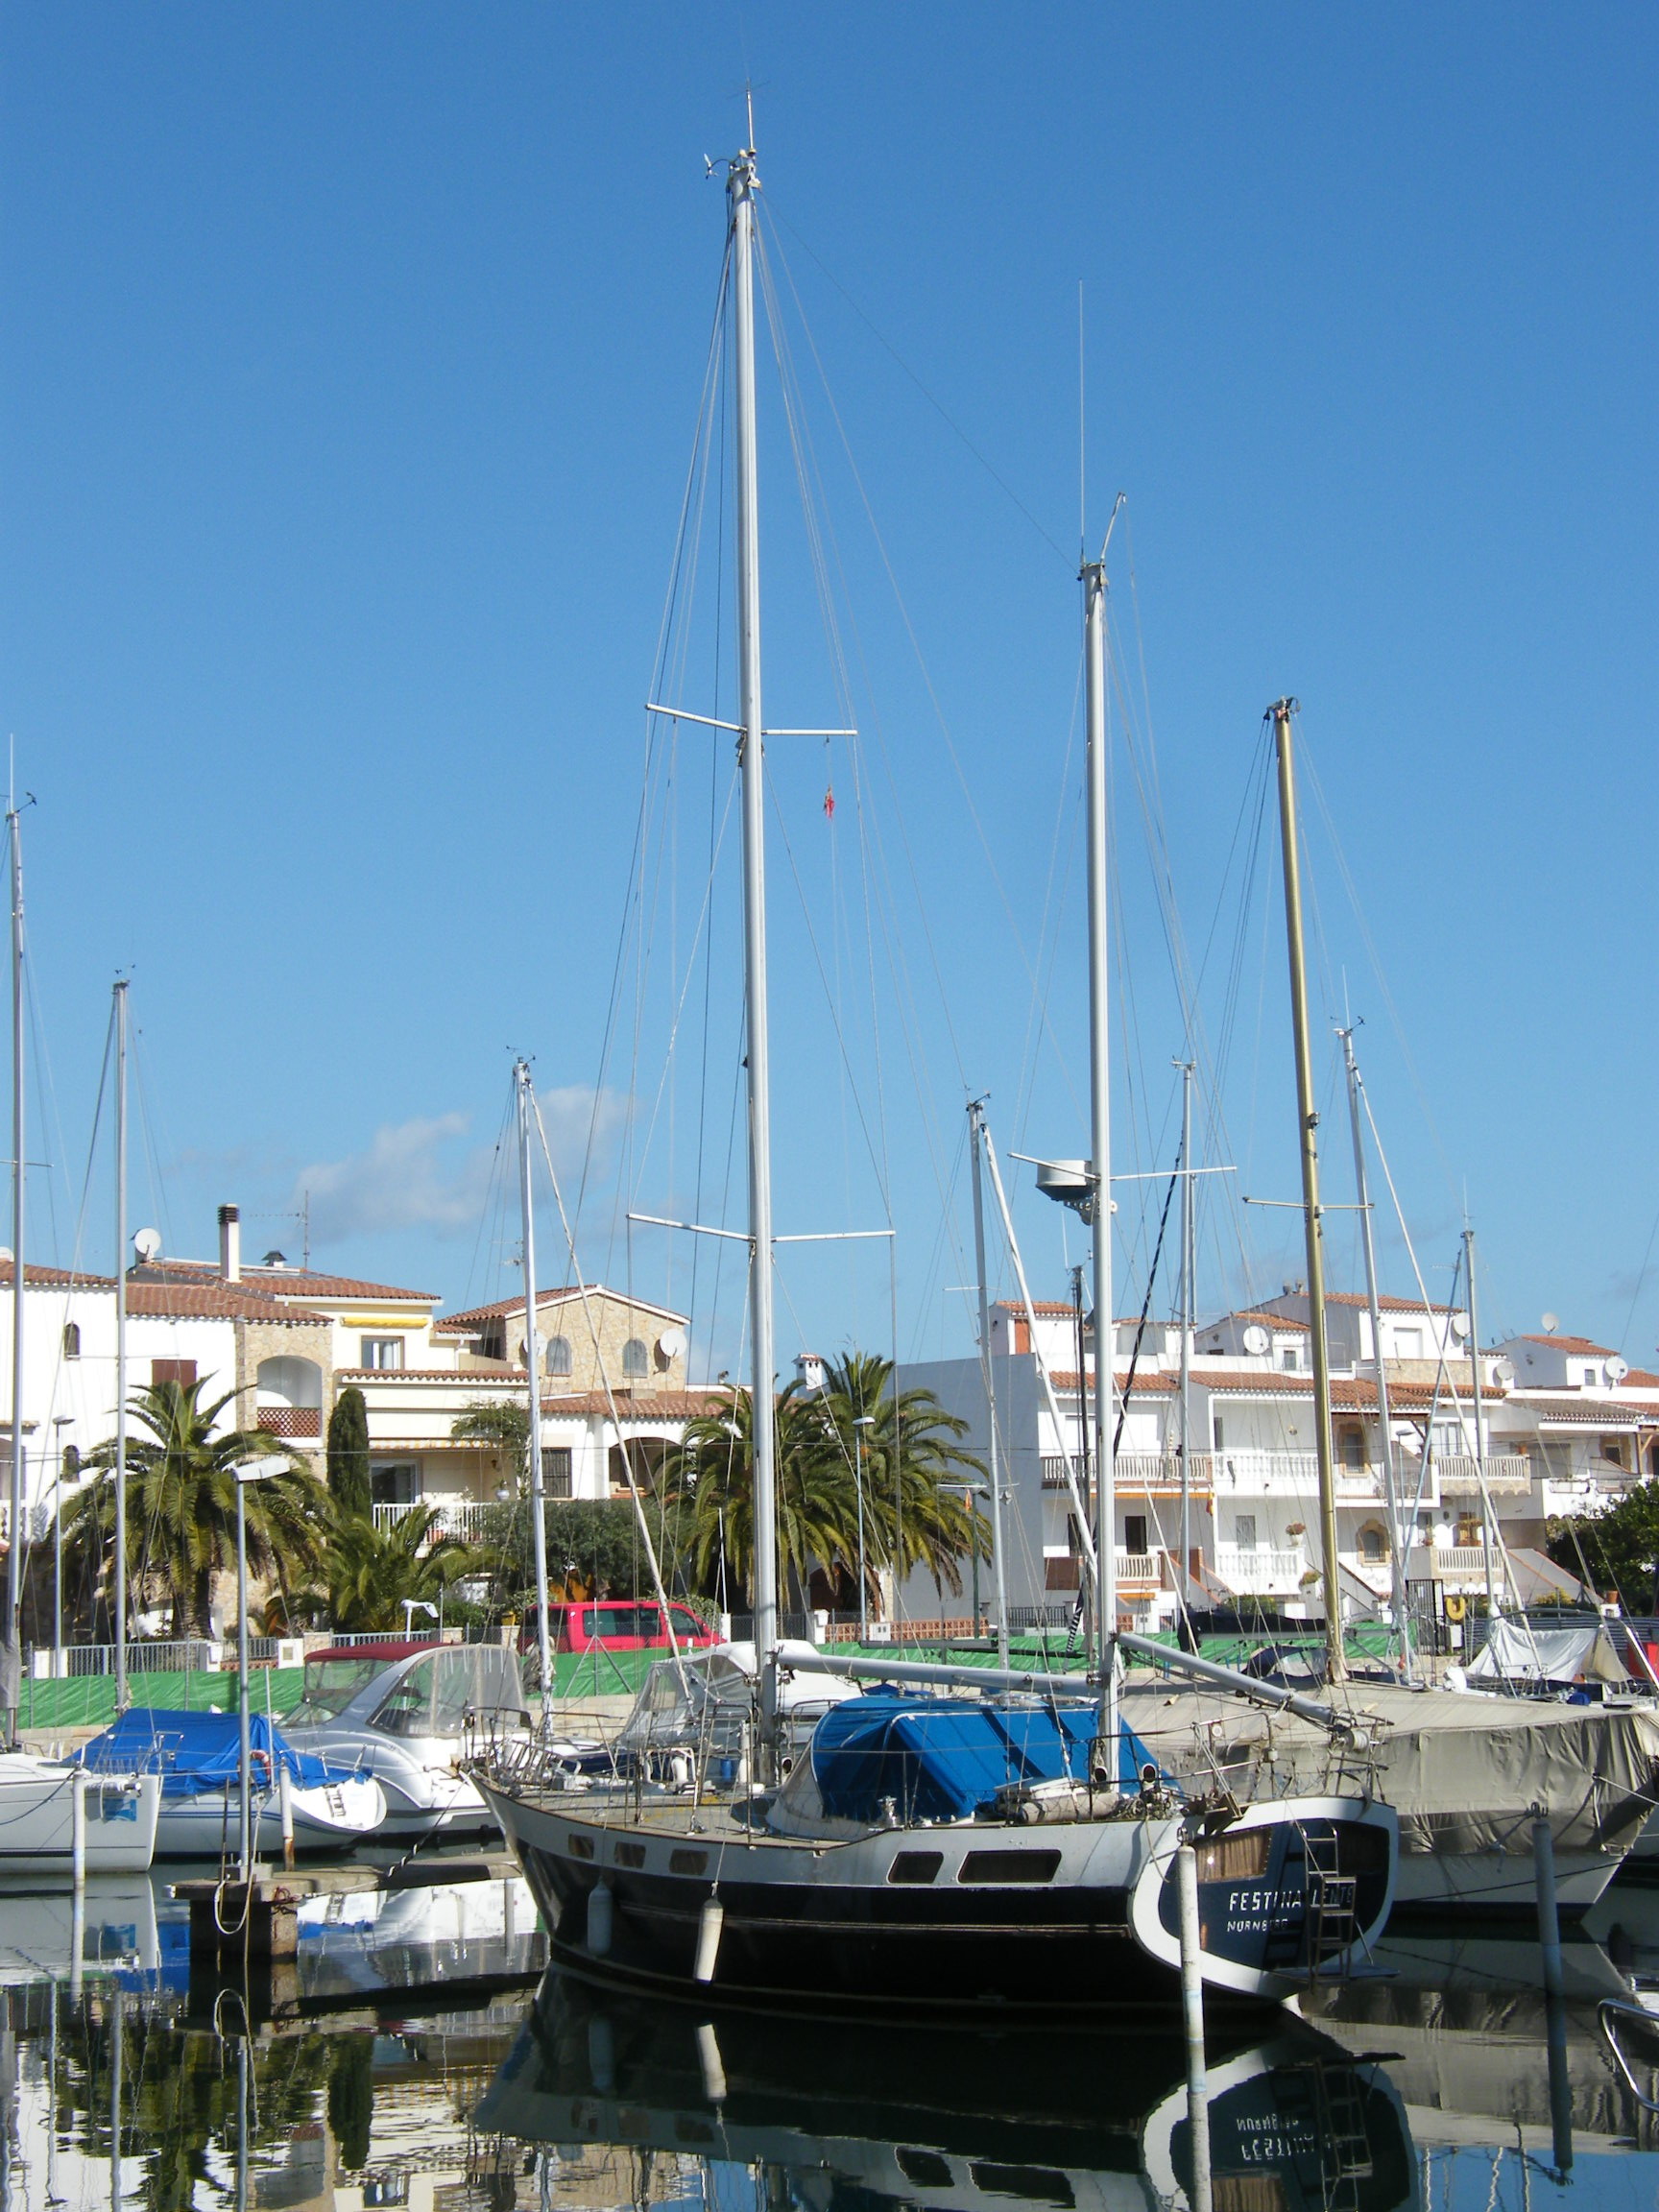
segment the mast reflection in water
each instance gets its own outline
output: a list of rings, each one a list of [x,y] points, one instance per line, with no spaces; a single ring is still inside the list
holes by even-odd
[[[1101,2207],[1103,2212],[1153,2212],[1174,2200],[1204,2200],[1195,2176],[1180,2034],[1156,2029],[1131,2034],[1023,2029],[994,2032],[709,2013],[625,1999],[555,1975],[543,1984],[525,2028],[476,2114],[479,2128],[582,2161],[613,2148],[639,2157],[755,2173],[761,2201],[825,2212],[872,2212],[884,2204],[913,2212]],[[1218,2212],[1388,2212],[1416,2205],[1416,2168],[1403,2109],[1384,2070],[1288,2018],[1269,2041],[1214,2041],[1209,2060],[1210,2201]],[[728,2196],[706,2185],[688,2191],[661,2174],[651,2195]]]

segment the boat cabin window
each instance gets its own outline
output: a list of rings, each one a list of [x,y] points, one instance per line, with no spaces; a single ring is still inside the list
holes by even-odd
[[[954,2179],[949,2160],[934,2151],[899,2145],[895,2151],[896,2161],[905,2177],[919,2187],[936,2190],[950,2188]]]
[[[936,1879],[943,1863],[943,1853],[938,1851],[899,1851],[890,1864],[888,1878],[889,1884],[920,1886],[930,1884]]]
[[[394,1735],[423,1735],[433,1732],[434,1678],[434,1660],[421,1661],[397,1680],[373,1717],[372,1724],[379,1731]]]
[[[367,1653],[313,1659],[304,1668],[302,1699],[287,1718],[287,1724],[299,1727],[318,1725],[333,1720],[365,1686],[395,1662],[382,1655]]]
[[[965,1853],[957,1879],[964,1884],[1042,1884],[1051,1882],[1059,1867],[1061,1855],[1058,1850],[977,1850]]]

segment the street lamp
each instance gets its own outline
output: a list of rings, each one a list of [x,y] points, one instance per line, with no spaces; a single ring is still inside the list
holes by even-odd
[[[239,1767],[239,1879],[245,1887],[251,1879],[252,1865],[252,1778],[247,1543],[245,1492],[247,1485],[266,1479],[277,1470],[266,1461],[242,1462],[232,1470],[236,1483],[236,1506]]]
[[[405,1640],[411,1640],[413,1633],[412,1623],[414,1614],[418,1611],[424,1613],[435,1621],[440,1619],[439,1608],[428,1601],[405,1598],[400,1601],[405,1615]]]
[[[860,1623],[860,1645],[868,1644],[868,1597],[866,1562],[863,1481],[864,1439],[861,1431],[875,1425],[875,1416],[855,1416],[853,1424],[855,1433],[855,1485],[857,1523],[859,1609]]]

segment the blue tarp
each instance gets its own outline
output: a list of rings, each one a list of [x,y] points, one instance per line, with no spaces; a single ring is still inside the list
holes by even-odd
[[[237,1714],[133,1707],[85,1745],[80,1757],[90,1771],[106,1773],[159,1772],[163,1798],[189,1797],[235,1786],[239,1778],[239,1730]],[[280,1735],[267,1716],[252,1715],[250,1723],[255,1787],[269,1789],[280,1765],[301,1788],[316,1788],[329,1779],[330,1770],[320,1757],[297,1752]]]
[[[1087,1779],[1098,1715],[1094,1705],[998,1705],[991,1702],[913,1697],[882,1690],[832,1707],[818,1723],[811,1743],[813,1771],[826,1812],[836,1817],[872,1822],[881,1817],[881,1799],[892,1798],[901,1820],[967,1818],[989,1804],[998,1789],[1010,1783]],[[1123,1787],[1137,1787],[1142,1767],[1155,1764],[1138,1737],[1124,1728],[1118,1743],[1118,1779]]]

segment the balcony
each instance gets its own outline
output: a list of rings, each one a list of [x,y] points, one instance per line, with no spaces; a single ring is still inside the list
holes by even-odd
[[[1118,1453],[1114,1461],[1116,1481],[1119,1494],[1179,1497],[1181,1489],[1181,1458],[1178,1453]],[[1043,1455],[1040,1459],[1041,1486],[1046,1491],[1063,1491],[1067,1488],[1066,1460],[1063,1455]],[[1192,1496],[1208,1495],[1212,1486],[1214,1461],[1210,1454],[1192,1454],[1190,1479]],[[1074,1473],[1081,1483],[1081,1461],[1073,1461]]]
[[[1471,1546],[1434,1547],[1415,1545],[1406,1553],[1407,1580],[1414,1582],[1432,1581],[1445,1583],[1461,1590],[1485,1590],[1486,1555],[1482,1546],[1476,1544]],[[1494,1551],[1493,1568],[1495,1574],[1500,1573],[1500,1561]]]
[[[1231,1592],[1238,1596],[1290,1597],[1301,1593],[1302,1577],[1310,1565],[1308,1555],[1298,1548],[1279,1549],[1264,1546],[1253,1547],[1222,1543],[1215,1547],[1215,1572]]]
[[[1484,1463],[1485,1485],[1490,1494],[1523,1494],[1529,1490],[1532,1479],[1532,1466],[1527,1455],[1487,1454]],[[1452,1455],[1435,1456],[1432,1471],[1443,1496],[1479,1495],[1480,1466],[1473,1455]]]
[[[448,1536],[465,1543],[477,1543],[485,1533],[486,1505],[480,1502],[440,1497],[395,1503],[375,1503],[372,1507],[375,1530],[382,1534],[391,1531],[409,1513],[430,1510],[434,1515],[432,1536]]]
[[[1120,1593],[1127,1595],[1152,1591],[1164,1586],[1165,1554],[1161,1552],[1131,1552],[1118,1549],[1115,1554],[1117,1577]],[[1076,1554],[1057,1554],[1045,1557],[1046,1586],[1048,1591],[1077,1590],[1081,1583],[1081,1561]]]
[[[265,1405],[256,1407],[256,1426],[258,1430],[284,1439],[300,1440],[320,1438],[322,1431],[320,1407],[284,1405]]]

